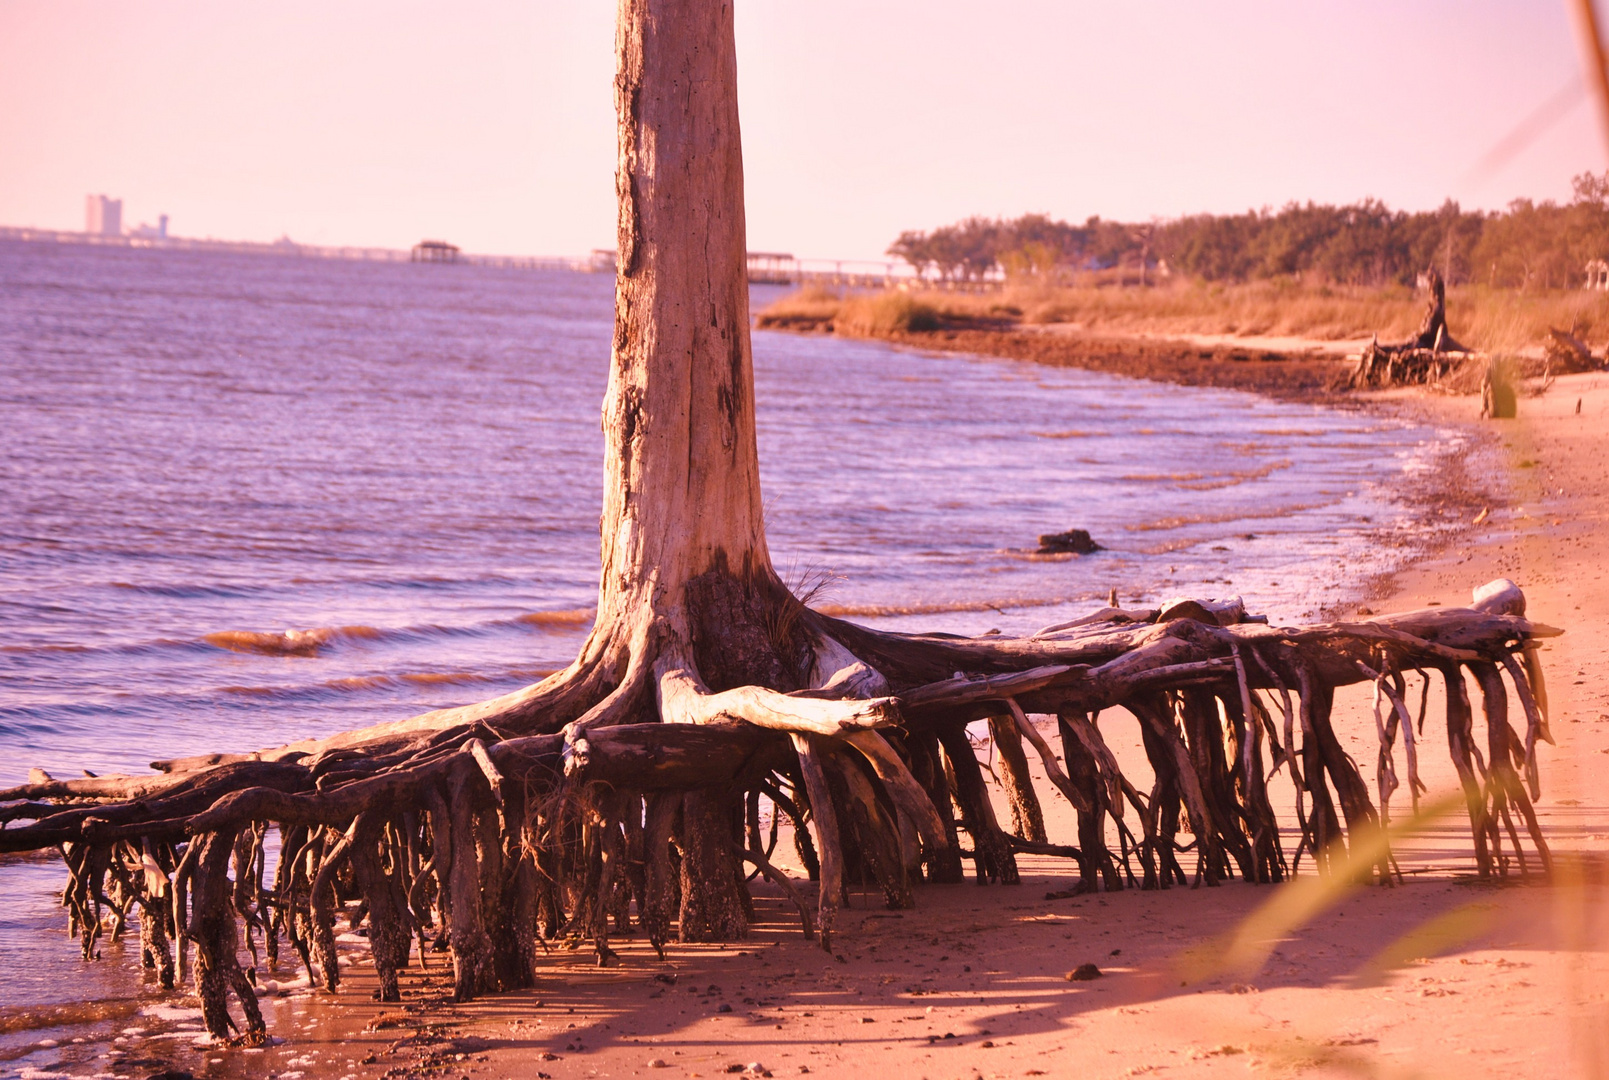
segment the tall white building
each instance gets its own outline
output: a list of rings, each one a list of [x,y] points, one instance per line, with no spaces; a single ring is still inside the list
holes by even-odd
[[[122,210],[122,203],[120,199],[111,199],[104,195],[89,195],[86,199],[86,219],[85,232],[92,234],[110,236],[120,236],[122,232],[121,214]]]

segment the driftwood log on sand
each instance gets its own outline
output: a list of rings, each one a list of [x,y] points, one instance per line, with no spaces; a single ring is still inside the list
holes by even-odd
[[[68,870],[62,897],[86,957],[137,908],[144,958],[169,985],[192,973],[209,1032],[251,1044],[267,1038],[239,941],[273,961],[286,941],[317,986],[339,987],[333,920],[340,911],[366,921],[382,995],[393,1000],[412,949],[446,947],[459,1000],[532,983],[541,969],[540,941],[562,934],[591,941],[600,965],[615,961],[608,938],[636,924],[653,944],[742,938],[752,916],[746,865],[782,884],[825,947],[848,884],[876,886],[894,908],[915,903],[914,883],[962,881],[967,858],[980,882],[1016,883],[1020,850],[1074,857],[1089,889],[1284,879],[1307,858],[1321,869],[1389,815],[1400,741],[1409,793],[1417,799],[1420,725],[1408,703],[1419,680],[1448,682],[1447,739],[1464,788],[1480,873],[1547,868],[1549,855],[1532,811],[1538,788],[1537,743],[1549,739],[1534,642],[1556,632],[1527,619],[1519,590],[1500,585],[1471,606],[1293,629],[1248,619],[1239,602],[1182,601],[1144,612],[1112,607],[1025,638],[895,634],[854,625],[813,612],[779,581],[765,543],[756,444],[731,4],[700,0],[622,0],[617,39],[620,209],[616,331],[603,417],[606,436],[598,616],[569,669],[504,697],[277,748],[159,761],[156,775],[55,780],[42,772],[0,795],[0,851],[59,849]],[[1380,695],[1379,788],[1372,792],[1330,723],[1334,688],[1366,680]],[[981,719],[1015,752],[1008,773],[1020,836],[1001,827],[966,727]],[[1031,751],[1080,816],[1076,846],[1041,840],[1025,763]],[[1106,739],[1118,707],[1137,721],[1155,782],[1143,792],[1122,771]],[[800,861],[818,885],[813,905],[774,866],[777,814],[791,818]],[[1299,829],[1290,848],[1273,811],[1277,772],[1293,786]],[[1486,752],[1478,748],[1464,672],[1481,687]],[[1061,754],[1032,721],[1053,716]]]
[[[1609,362],[1594,356],[1586,343],[1578,335],[1573,325],[1570,331],[1566,331],[1551,327],[1543,344],[1543,355],[1549,375],[1562,375],[1603,370]]]

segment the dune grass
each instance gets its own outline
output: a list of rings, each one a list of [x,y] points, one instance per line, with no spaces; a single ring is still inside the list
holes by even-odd
[[[760,327],[784,327],[796,329],[827,329],[850,337],[885,337],[892,334],[931,331],[941,326],[939,311],[929,296],[902,291],[851,292],[841,293],[815,286],[808,286],[780,299],[758,313],[757,320]]]
[[[988,292],[909,291],[841,292],[811,286],[778,300],[759,313],[759,325],[833,330],[850,336],[874,337],[936,329],[948,322],[988,321],[1032,325],[1065,324],[1089,333],[1206,334],[1290,337],[1334,341],[1378,336],[1383,342],[1407,338],[1419,328],[1425,298],[1404,286],[1374,288],[1309,285],[1292,281],[1266,281],[1234,285],[1185,283],[1139,288],[1016,284]],[[1519,291],[1471,285],[1449,289],[1447,304],[1449,325],[1456,339],[1485,352],[1519,352],[1539,346],[1551,327],[1575,331],[1591,344],[1601,347],[1609,338],[1609,293],[1580,290]]]

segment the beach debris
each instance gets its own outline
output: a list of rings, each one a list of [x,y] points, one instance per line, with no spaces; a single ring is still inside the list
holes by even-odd
[[[1543,345],[1543,355],[1549,371],[1554,374],[1570,374],[1603,370],[1605,362],[1593,356],[1589,347],[1577,336],[1575,326],[1568,331],[1550,327]]]
[[[1377,340],[1364,347],[1358,358],[1347,384],[1350,389],[1385,389],[1398,386],[1438,384],[1463,367],[1468,354],[1462,352],[1455,354],[1445,350],[1399,345],[1382,345]]]
[[[1495,614],[1518,616],[1524,617],[1526,611],[1526,599],[1523,592],[1515,582],[1506,578],[1499,578],[1472,590],[1471,607],[1475,610]]]
[[[1163,623],[1178,619],[1184,619],[1227,626],[1250,621],[1267,621],[1248,619],[1242,599],[1237,595],[1224,600],[1210,599],[1202,600],[1185,597],[1172,598],[1162,602],[1155,617],[1157,622]]]
[[[1093,540],[1089,532],[1083,529],[1074,529],[1063,532],[1039,535],[1039,554],[1070,553],[1082,555],[1104,550],[1102,546]]]

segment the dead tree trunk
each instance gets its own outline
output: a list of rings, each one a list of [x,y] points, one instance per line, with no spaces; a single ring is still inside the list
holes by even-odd
[[[1508,733],[1506,711],[1487,698],[1496,780],[1483,785],[1469,767],[1473,736],[1467,699],[1449,708],[1449,744],[1465,781],[1482,871],[1493,870],[1484,825],[1519,808],[1545,867],[1547,858],[1518,777],[1539,797],[1536,747],[1549,730],[1532,640],[1558,632],[1526,619],[1518,587],[1485,591],[1475,605],[1328,626],[1274,629],[1228,604],[1192,603],[1138,613],[1111,608],[1025,638],[893,634],[809,611],[777,579],[765,541],[756,445],[732,12],[730,0],[621,0],[617,44],[619,248],[616,321],[603,423],[606,438],[598,614],[590,636],[565,672],[494,700],[270,749],[156,762],[157,775],[54,780],[44,773],[0,795],[0,852],[60,849],[69,869],[63,896],[87,959],[99,937],[109,879],[172,911],[182,972],[187,941],[197,944],[196,977],[209,1032],[231,1038],[228,994],[238,998],[247,1042],[266,1037],[250,984],[238,961],[236,919],[268,906],[307,968],[335,989],[341,969],[332,924],[343,897],[363,897],[383,996],[390,996],[414,934],[450,952],[458,1000],[530,982],[537,934],[590,936],[603,964],[611,915],[622,924],[621,887],[636,894],[639,920],[661,954],[673,931],[684,940],[727,940],[744,935],[752,915],[740,858],[781,876],[744,838],[747,795],[761,791],[794,819],[802,863],[819,882],[815,923],[827,948],[850,873],[879,885],[891,907],[911,904],[910,867],[920,862],[934,883],[961,879],[957,816],[971,840],[979,883],[1019,881],[1013,847],[1085,859],[1087,880],[1118,881],[1104,822],[1116,825],[1124,873],[1139,860],[1147,887],[1188,881],[1175,839],[1182,816],[1195,839],[1198,880],[1271,877],[1279,841],[1267,834],[1266,789],[1242,778],[1262,764],[1251,729],[1257,689],[1299,690],[1300,708],[1287,710],[1282,760],[1315,799],[1303,842],[1324,864],[1344,839],[1326,775],[1353,829],[1374,821],[1365,786],[1329,728],[1330,691],[1374,672],[1478,667],[1483,693],[1496,694],[1506,670],[1527,718],[1525,737]],[[1088,715],[1120,704],[1137,715],[1158,783],[1147,799],[1126,780]],[[966,730],[971,721],[1011,715],[997,727],[1026,840],[1002,831]],[[1018,732],[1031,741],[1057,791],[1081,812],[1080,850],[1042,842]],[[274,825],[285,840],[273,890],[258,888],[260,835]],[[1024,713],[1061,715],[1067,773]],[[1141,841],[1122,823],[1125,804],[1144,822]],[[134,875],[129,851],[156,855]]]
[[[1355,389],[1434,383],[1446,377],[1458,364],[1446,354],[1466,354],[1473,351],[1452,337],[1447,324],[1445,304],[1445,283],[1440,273],[1432,267],[1425,274],[1428,294],[1426,310],[1418,332],[1407,341],[1383,345],[1376,341],[1365,347],[1349,379],[1349,385]]]
[[[1426,311],[1419,330],[1412,342],[1412,347],[1440,351],[1465,351],[1454,343],[1448,344],[1451,340],[1447,327],[1445,309],[1445,282],[1437,270],[1431,268],[1426,273],[1428,297]]]

